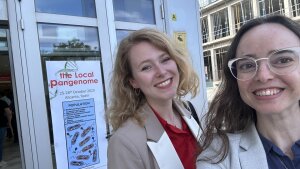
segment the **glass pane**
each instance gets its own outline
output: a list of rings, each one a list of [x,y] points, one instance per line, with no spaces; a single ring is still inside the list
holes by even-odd
[[[1,167],[0,168],[12,169],[13,168],[23,168],[22,165],[21,153],[24,154],[20,150],[19,138],[18,136],[22,134],[21,128],[19,131],[18,128],[18,123],[20,118],[18,108],[15,103],[16,103],[17,98],[14,97],[13,93],[17,93],[15,86],[12,82],[13,77],[11,70],[10,59],[13,57],[10,57],[11,52],[8,51],[11,47],[9,41],[10,38],[9,33],[9,29],[5,28],[8,26],[5,24],[0,26],[0,90],[2,95],[1,100],[5,101],[9,107],[11,111],[12,115],[11,123],[11,127],[4,128],[8,125],[4,124],[5,125],[2,130],[6,131],[6,135],[1,134],[2,140],[1,148],[3,152],[3,159],[10,165]],[[2,117],[5,118],[5,116]]]
[[[227,9],[223,9],[223,10],[217,12],[213,14],[212,13],[213,18],[213,22],[214,30],[213,29],[214,39],[221,39],[219,38],[225,37],[230,35],[228,19],[228,11]]]
[[[49,24],[39,24],[38,29],[40,49],[42,60],[42,65],[45,91],[46,95],[47,113],[49,121],[50,138],[51,145],[55,148],[52,149],[54,168],[66,168],[65,166],[70,165],[75,169],[75,165],[80,165],[81,167],[92,166],[96,166],[100,164],[99,155],[99,147],[104,145],[99,144],[100,136],[105,135],[99,131],[99,126],[105,125],[105,123],[98,123],[99,119],[96,118],[96,113],[99,113],[103,108],[101,95],[103,86],[100,79],[103,79],[102,70],[101,57],[99,45],[98,33],[96,28],[75,26],[69,26]],[[91,108],[79,107],[75,114],[75,109],[67,109],[60,103],[69,104],[82,104],[83,102],[91,105]],[[93,130],[85,136],[79,136],[76,143],[71,141],[80,130]],[[80,160],[71,160],[76,154],[78,158],[91,156],[88,161]],[[57,146],[58,143],[62,144],[61,138],[66,141],[65,146]],[[67,160],[61,160],[62,153],[66,153]],[[81,126],[75,129],[70,130],[70,126]],[[77,146],[84,140],[87,142],[81,146]],[[55,83],[48,83],[50,79],[54,79]],[[54,72],[49,77],[49,69]],[[91,152],[83,150],[86,146]],[[100,114],[101,118],[105,115]],[[94,87],[92,91],[90,87]]]
[[[96,16],[95,5],[95,1],[93,0],[35,0],[36,8],[36,12],[46,13],[57,14],[68,15],[75,16],[90,17],[95,18]]]
[[[154,4],[153,0],[138,0],[134,1],[122,0],[114,0],[114,10],[115,20],[118,21],[132,22],[150,24],[155,24]]]
[[[6,29],[1,29],[0,27],[0,51],[6,50],[4,51],[6,51],[8,46],[7,41]]]
[[[40,46],[40,49],[42,56],[53,57],[57,57],[61,56],[66,57],[74,57],[78,56],[83,57],[92,57],[99,56],[99,43],[97,30],[96,28],[67,26],[58,25],[50,24],[39,24],[38,26]]]
[[[121,40],[127,36],[132,32],[134,31],[131,30],[116,30],[117,41],[118,43],[119,44]]]

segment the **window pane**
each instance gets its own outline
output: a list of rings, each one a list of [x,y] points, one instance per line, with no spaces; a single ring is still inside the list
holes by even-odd
[[[155,24],[154,4],[153,0],[137,0],[133,1],[123,0],[114,0],[114,10],[115,20],[117,21],[134,22],[138,23]]]
[[[296,1],[291,1],[292,11],[293,18],[294,17],[300,16],[300,1],[298,0],[294,0]]]
[[[50,24],[39,24],[38,26],[40,45],[40,49],[42,56],[62,56],[66,57],[67,56],[71,57],[80,56],[93,56],[94,54],[99,52],[99,43],[97,30],[96,28],[73,26],[66,26]]]
[[[35,0],[36,6],[36,12],[46,13],[57,14],[68,15],[75,16],[90,17],[94,18],[96,17],[95,6],[95,1],[93,0]]]
[[[212,13],[213,21],[213,30],[214,38],[215,40],[220,38],[225,37],[230,35],[228,19],[228,13],[227,9],[223,9],[223,10],[217,12],[213,14]]]
[[[7,51],[8,44],[7,43],[7,38],[6,29],[1,29],[0,27],[0,51]]]
[[[252,1],[248,0],[243,0],[245,1],[242,1],[233,6],[234,16],[235,31],[237,32],[243,24],[244,24],[249,20],[253,19],[252,8]]]
[[[201,25],[202,31],[202,35],[203,43],[207,43],[209,39],[209,34],[208,30],[209,32],[208,27],[208,21],[206,16],[204,19],[203,17],[201,21],[202,27]]]
[[[116,30],[117,41],[118,43],[119,44],[121,40],[128,36],[131,32],[134,32],[131,30]]]
[[[206,85],[207,87],[211,87],[212,85],[213,76],[212,72],[212,68],[211,55],[210,51],[205,51],[203,52],[204,60],[205,69]]]
[[[228,50],[228,47],[222,47],[224,48],[219,48],[215,50],[215,54],[217,61],[217,68],[218,72],[217,77],[218,75],[217,80],[221,80],[221,76],[223,68],[222,68],[224,64],[223,65],[224,61],[224,58]]]

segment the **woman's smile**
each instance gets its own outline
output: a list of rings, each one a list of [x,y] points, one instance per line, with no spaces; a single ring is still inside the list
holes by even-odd
[[[172,83],[172,79],[170,78],[160,83],[155,85],[155,87],[164,88],[170,87],[172,85],[171,81]]]

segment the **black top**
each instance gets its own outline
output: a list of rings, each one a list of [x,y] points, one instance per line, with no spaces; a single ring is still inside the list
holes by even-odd
[[[0,127],[3,128],[1,127],[5,127],[9,126],[7,124],[7,117],[5,115],[5,109],[8,108],[9,108],[9,106],[5,101],[1,100],[0,101]]]

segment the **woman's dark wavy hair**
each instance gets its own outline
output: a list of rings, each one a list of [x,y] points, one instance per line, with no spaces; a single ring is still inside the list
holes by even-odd
[[[229,142],[226,133],[233,133],[237,131],[243,130],[252,123],[256,121],[256,114],[255,110],[243,102],[239,92],[237,81],[232,75],[227,65],[228,61],[236,56],[236,51],[239,43],[244,34],[250,30],[255,27],[263,24],[274,23],[279,24],[287,28],[296,34],[300,39],[300,25],[294,21],[286,17],[279,15],[274,15],[265,17],[257,18],[249,21],[240,28],[233,40],[230,46],[226,56],[223,63],[222,80],[217,92],[214,98],[211,103],[208,111],[205,117],[206,126],[202,138],[203,150],[207,149],[212,142],[213,139],[216,135],[221,138],[222,144],[216,154],[212,157],[208,157],[207,161],[213,159],[217,157],[216,163],[223,161],[226,157],[228,153],[229,146]]]

